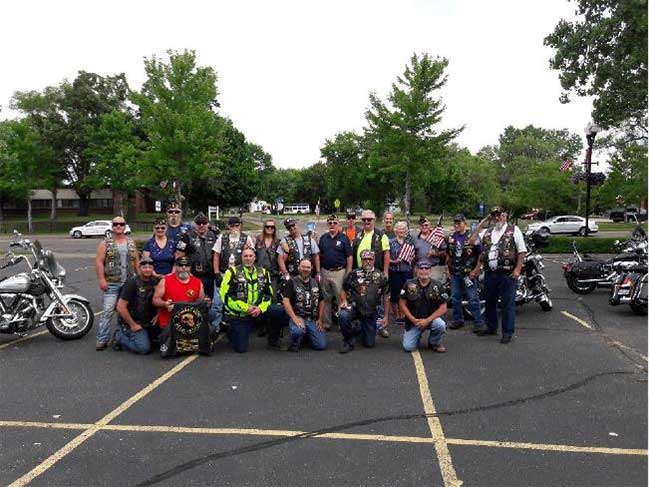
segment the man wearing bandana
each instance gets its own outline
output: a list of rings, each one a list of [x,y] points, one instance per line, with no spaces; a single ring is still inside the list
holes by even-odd
[[[485,272],[485,282],[486,300],[485,315],[486,329],[478,332],[479,336],[497,335],[498,327],[498,301],[501,300],[502,314],[502,336],[500,342],[504,344],[510,343],[515,330],[515,295],[522,268],[527,250],[521,230],[517,226],[507,222],[507,216],[499,206],[491,209],[491,219],[493,226],[489,227],[482,235],[482,242],[483,248],[482,261]],[[480,223],[478,231],[488,221],[487,217]]]

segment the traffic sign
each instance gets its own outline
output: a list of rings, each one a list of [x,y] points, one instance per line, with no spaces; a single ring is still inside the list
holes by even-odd
[[[337,198],[334,202],[334,207],[337,209],[339,209],[341,205],[341,201],[338,199]]]

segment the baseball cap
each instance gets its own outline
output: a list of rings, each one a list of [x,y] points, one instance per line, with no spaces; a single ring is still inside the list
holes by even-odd
[[[347,212],[347,216],[348,220],[349,218],[356,219],[356,213],[354,212]]]
[[[197,224],[208,223],[209,221],[205,214],[201,212],[199,212],[194,219],[194,222]]]
[[[429,222],[428,218],[422,215],[419,219],[419,224],[429,223],[427,222]]]
[[[360,255],[362,260],[363,259],[370,258],[374,259],[374,253],[370,250],[363,250]]]
[[[233,216],[228,219],[228,225],[242,224],[241,223],[241,219],[237,216]]]
[[[494,213],[503,213],[503,209],[499,206],[495,206],[493,207],[492,207],[491,211],[492,215]]]
[[[466,220],[465,216],[461,213],[457,213],[459,214],[454,215],[453,220],[455,222],[465,222]]]
[[[185,256],[181,256],[177,258],[176,257],[175,264],[178,265],[190,266],[190,261],[189,257]]]
[[[336,215],[337,214],[329,214],[327,218],[327,222],[332,221],[337,221],[338,219]]]
[[[292,226],[296,224],[296,220],[292,218],[288,218],[284,220],[284,225],[287,229]]]
[[[427,260],[422,260],[417,263],[417,268],[422,269],[428,269],[432,267],[432,264]]]

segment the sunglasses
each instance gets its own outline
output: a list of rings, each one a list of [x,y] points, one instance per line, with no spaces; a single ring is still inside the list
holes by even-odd
[[[336,221],[330,221],[326,223],[329,225],[335,225],[339,223]]]
[[[150,266],[151,268],[154,265],[153,262],[140,262],[140,267]]]
[[[367,258],[363,258],[360,260],[365,261],[372,261],[375,259],[371,257],[365,257]]]
[[[155,226],[154,229],[157,230],[165,230],[166,228],[166,226]]]
[[[126,223],[122,222],[113,222],[112,225],[114,227],[122,226],[122,227],[126,225]]]
[[[231,224],[228,226],[233,227],[239,227],[242,225],[240,224],[236,223],[238,224]]]
[[[491,213],[492,218],[493,217],[497,217],[501,215],[503,213],[499,212],[493,212],[495,213]]]
[[[176,264],[177,267],[191,267],[191,264]]]
[[[362,218],[360,219],[364,222],[370,222],[374,220],[374,218]]]
[[[170,210],[166,212],[169,214],[179,214],[182,212],[179,210]]]
[[[273,229],[277,227],[274,225],[264,225],[264,228],[271,228]]]
[[[209,223],[207,222],[199,222],[201,223],[197,223],[197,225],[206,225]]]
[[[291,229],[295,228],[295,224],[291,225],[290,225],[285,228],[288,230],[293,230]]]

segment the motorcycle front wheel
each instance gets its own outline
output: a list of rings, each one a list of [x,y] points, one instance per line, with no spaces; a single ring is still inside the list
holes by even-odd
[[[648,309],[647,304],[640,303],[634,302],[629,303],[629,304],[633,312],[638,315],[647,315],[648,313]]]
[[[539,300],[539,304],[541,308],[544,312],[548,312],[552,310],[553,306],[552,302],[549,297],[548,298],[546,294],[544,299]]]
[[[566,276],[566,282],[569,288],[574,292],[578,294],[588,294],[592,292],[596,289],[596,283],[579,283],[577,277],[571,274]]]
[[[70,318],[58,317],[52,317],[47,320],[46,325],[51,334],[60,339],[67,340],[79,339],[88,333],[93,326],[94,318],[94,314],[89,304],[74,298],[66,302],[68,308],[72,314]]]

